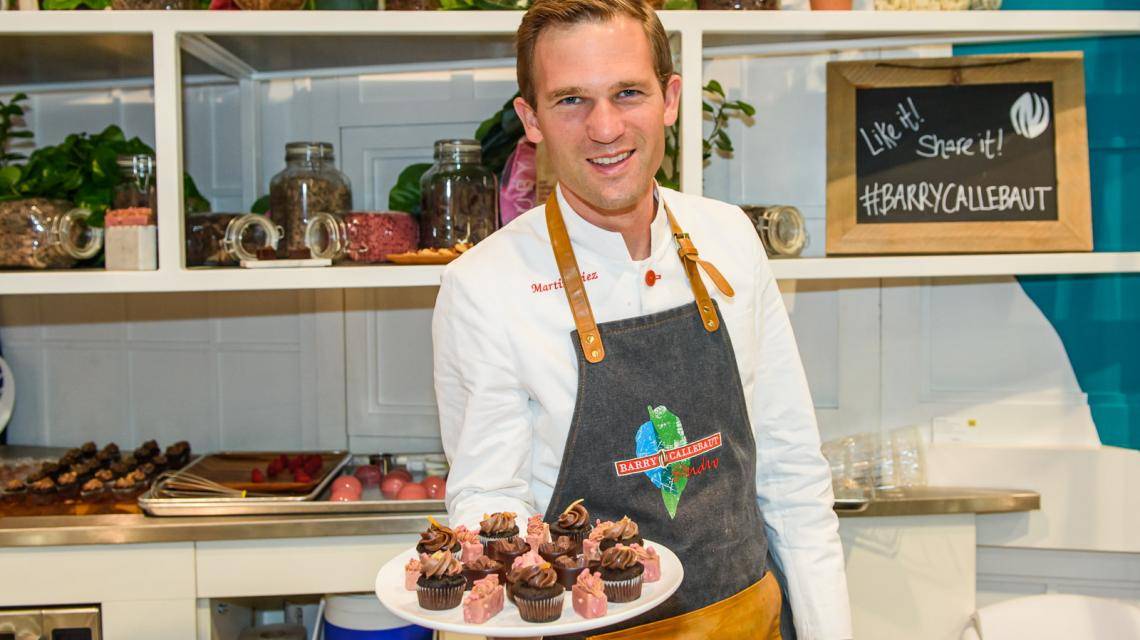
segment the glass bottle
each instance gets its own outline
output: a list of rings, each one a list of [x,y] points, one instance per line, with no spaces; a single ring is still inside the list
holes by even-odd
[[[85,209],[73,208],[68,202],[39,198],[0,202],[0,267],[18,267],[39,269],[72,267],[77,261],[94,257],[102,248],[103,230],[86,224],[91,212]]]
[[[778,257],[792,257],[800,255],[809,242],[804,219],[798,208],[783,205],[771,206],[759,206],[745,205],[741,207],[752,221],[769,256]]]
[[[460,243],[477,243],[498,229],[498,189],[496,176],[481,163],[481,148],[478,141],[465,139],[438,140],[435,144],[435,164],[421,177],[421,220],[420,245],[427,248],[448,248]]]
[[[188,216],[186,232],[186,266],[222,266],[239,264],[243,260],[257,259],[259,250],[277,248],[281,238],[281,231],[267,216],[249,213],[237,213],[212,212]]]
[[[122,155],[117,158],[117,163],[120,173],[120,182],[115,186],[112,201],[112,209],[145,208],[155,210],[157,202],[155,160],[153,156],[144,154],[136,155]]]
[[[318,142],[291,142],[286,145],[286,168],[273,177],[270,184],[270,216],[274,224],[282,228],[283,236],[278,248],[279,256],[309,258],[309,252],[305,244],[306,225],[316,212],[341,213],[351,209],[352,197],[349,179],[335,167],[333,148],[330,143]]]

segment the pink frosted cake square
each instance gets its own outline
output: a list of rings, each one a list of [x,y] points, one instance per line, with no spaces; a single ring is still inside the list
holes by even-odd
[[[490,575],[475,582],[471,592],[465,598],[462,606],[464,623],[482,624],[499,613],[504,608],[504,592],[499,583],[498,575]]]
[[[643,576],[643,582],[648,583],[656,582],[661,579],[660,558],[654,547],[643,547],[636,543],[631,546],[644,569]]]
[[[607,613],[607,600],[604,590],[604,584],[600,573],[587,570],[580,574],[572,589],[572,605],[575,612],[587,619],[601,617]]]
[[[527,526],[526,540],[532,549],[537,549],[544,543],[550,542],[551,538],[549,524],[542,522],[542,515],[533,515],[528,519]]]
[[[469,530],[463,525],[459,525],[455,530],[456,537],[461,546],[461,550],[460,559],[462,563],[469,563],[484,555],[484,547],[479,538],[478,532]]]
[[[417,582],[421,574],[421,567],[419,559],[413,557],[405,566],[405,577],[404,586],[406,590],[413,591],[417,591]]]
[[[587,563],[598,561],[600,561],[601,554],[599,548],[601,539],[587,538],[582,541],[582,553]]]

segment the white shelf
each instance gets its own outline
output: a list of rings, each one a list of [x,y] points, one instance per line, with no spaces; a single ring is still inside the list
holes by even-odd
[[[14,87],[47,89],[86,83],[154,83],[158,175],[160,270],[146,273],[88,271],[36,273],[0,273],[0,294],[188,291],[437,286],[442,268],[381,266],[266,270],[187,270],[182,267],[182,89],[192,75],[216,71],[240,81],[242,91],[253,95],[257,81],[291,75],[364,73],[363,69],[406,65],[471,66],[493,60],[509,64],[521,12],[5,12],[0,23],[0,54],[14,54],[22,63],[0,67],[0,93]],[[666,12],[660,14],[666,29],[679,37],[682,70],[700,69],[704,58],[722,55],[759,55],[943,43],[1140,34],[1140,11],[982,12]],[[1140,253],[1105,253],[796,259],[772,262],[780,279],[827,279],[994,276],[1000,275],[1140,272]],[[701,74],[683,74],[682,149],[700,149]],[[702,170],[700,154],[684,153],[681,157],[684,192],[700,194]],[[250,196],[260,189],[252,155],[247,164],[251,183],[244,186]],[[252,102],[242,117],[252,123],[258,116]]]
[[[263,270],[225,269],[195,269],[166,272],[111,272],[95,270],[0,273],[0,295],[37,294],[114,293],[342,288],[405,287],[438,286],[444,267],[380,265]],[[1127,253],[1051,254],[1011,254],[947,256],[847,257],[825,258],[775,259],[770,262],[777,278],[783,280],[813,280],[884,279],[930,277],[976,277],[1018,275],[1140,273],[1140,252]]]

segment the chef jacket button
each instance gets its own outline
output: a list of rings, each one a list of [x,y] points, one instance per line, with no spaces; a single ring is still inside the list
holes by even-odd
[[[654,286],[656,282],[661,277],[652,270],[648,270],[645,275],[645,281],[648,286]]]

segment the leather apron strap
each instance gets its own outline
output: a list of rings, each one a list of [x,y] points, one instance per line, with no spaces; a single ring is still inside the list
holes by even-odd
[[[557,200],[556,192],[552,192],[546,204],[545,213],[552,248],[579,337],[583,354],[589,363],[601,362],[605,356],[605,348],[580,275],[580,271]],[[730,284],[717,268],[709,262],[701,259],[697,250],[688,235],[680,228],[667,203],[662,202],[685,270],[705,329],[709,332],[714,332],[720,327],[720,319],[698,270],[702,268],[714,284],[725,296],[731,297],[735,294]]]
[[[780,628],[781,594],[778,584],[772,573],[768,572],[761,580],[740,592],[726,599],[688,613],[628,629],[589,637],[589,640],[696,640],[723,639],[782,640]]]

